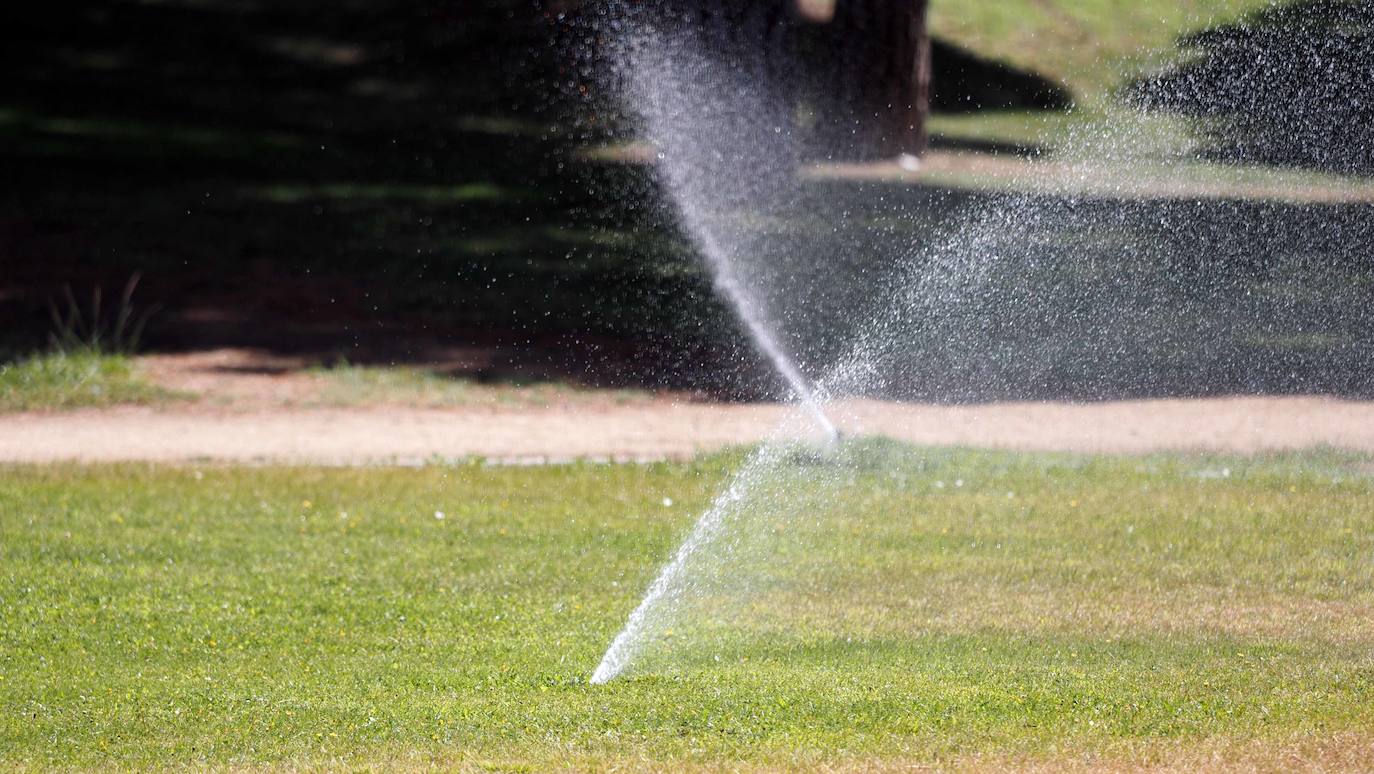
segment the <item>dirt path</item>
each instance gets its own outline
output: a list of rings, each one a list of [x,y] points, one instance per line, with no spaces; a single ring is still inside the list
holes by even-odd
[[[109,461],[117,460],[354,463],[418,463],[435,457],[458,458],[473,455],[513,462],[538,462],[582,458],[625,460],[672,458],[767,438],[788,410],[781,406],[674,403],[659,400],[632,404],[525,408],[464,407],[414,410],[392,406],[216,411],[197,406],[169,409],[133,408],[53,414],[0,415],[0,462]],[[1216,450],[1242,453],[1329,446],[1374,453],[1374,402],[1352,402],[1320,397],[1244,398],[1104,402],[1095,404],[1015,403],[952,407],[860,401],[840,406],[841,422],[850,432],[874,432],[918,443],[1016,449],[1132,453],[1160,450]]]
[[[1131,165],[1034,159],[1014,155],[938,149],[928,150],[915,170],[893,161],[812,164],[801,171],[803,179],[822,181],[858,181],[945,186],[963,189],[992,189],[1145,199],[1162,198],[1234,198],[1302,203],[1357,203],[1374,201],[1374,186],[1363,180],[1334,175],[1276,169],[1240,170],[1219,165],[1196,164],[1183,166],[1162,160],[1141,160]],[[653,147],[640,142],[594,149],[585,154],[590,159],[653,165],[656,155]]]

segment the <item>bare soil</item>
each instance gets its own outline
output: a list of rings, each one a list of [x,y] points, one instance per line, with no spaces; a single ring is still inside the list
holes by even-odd
[[[1271,169],[1251,179],[1226,179],[1213,170],[1209,179],[1201,169],[1182,175],[1167,167],[1125,169],[1118,165],[1036,160],[1016,155],[937,149],[929,150],[914,169],[893,161],[815,163],[800,170],[803,179],[882,182],[896,184],[986,188],[1116,196],[1136,198],[1234,198],[1302,203],[1357,203],[1374,201],[1374,188],[1362,180],[1317,174],[1279,176]],[[641,164],[655,164],[654,148],[640,142],[596,149],[586,154],[589,158]]]
[[[638,394],[583,389],[534,393],[523,387],[486,387],[473,402],[422,409],[370,393],[364,401],[346,405],[318,401],[325,375],[300,369],[296,362],[269,363],[246,351],[221,351],[144,359],[144,372],[159,385],[200,394],[198,400],[161,406],[0,415],[0,462],[109,461],[211,461],[340,464],[381,463],[417,464],[429,459],[479,457],[511,463],[591,459],[620,461],[681,458],[731,445],[754,443],[772,434],[791,409],[775,404],[732,404],[709,402],[682,393]],[[836,418],[848,434],[875,433],[920,444],[1134,454],[1163,450],[1211,450],[1246,454],[1329,446],[1374,454],[1374,403],[1318,396],[1242,397],[1114,401],[1086,404],[1034,402],[950,406],[854,400],[835,407]]]

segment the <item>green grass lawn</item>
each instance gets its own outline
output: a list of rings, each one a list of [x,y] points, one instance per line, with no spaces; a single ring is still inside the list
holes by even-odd
[[[46,353],[8,362],[0,362],[0,412],[104,407],[121,404],[144,404],[161,403],[183,396],[150,384],[138,374],[131,360],[126,356],[87,351]]]
[[[1186,457],[1108,458],[936,450],[863,442],[837,468],[790,461],[775,485],[798,499],[743,525],[737,579],[661,640],[630,677],[594,688],[586,679],[659,566],[743,458],[731,453],[684,464],[507,468],[470,465],[418,469],[11,467],[0,475],[0,766],[108,768],[287,765],[311,767],[456,765],[507,770],[574,767],[879,765],[901,761],[1156,760],[1197,750],[1261,756],[1299,746],[1368,744],[1374,716],[1374,495],[1368,460],[1334,454],[1251,460]]]
[[[931,33],[985,56],[1035,71],[1068,85],[1079,99],[1097,105],[1124,79],[1175,54],[1176,39],[1187,34],[1236,21],[1246,14],[1270,6],[1268,0],[1192,0],[1185,2],[1108,0],[935,0],[929,7]]]
[[[1134,155],[1187,153],[1191,138],[1185,122],[1165,116],[1145,117],[1114,107],[1114,93],[1137,77],[1179,61],[1178,40],[1188,34],[1239,21],[1247,15],[1271,6],[1268,0],[1194,0],[1184,3],[1175,2],[1114,0],[936,0],[929,5],[929,25],[934,36],[988,58],[1043,75],[1068,87],[1076,106],[1073,111],[983,111],[932,115],[929,128],[936,141],[991,141],[1058,151],[1075,144],[1075,137],[1101,135],[1103,126],[1131,125],[1135,130],[1116,134],[1112,147],[1130,146]]]

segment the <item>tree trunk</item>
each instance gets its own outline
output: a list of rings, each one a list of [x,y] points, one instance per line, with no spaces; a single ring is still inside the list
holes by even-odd
[[[799,0],[695,0],[676,7],[670,17],[700,29],[702,42],[724,67],[738,73],[750,92],[762,98],[760,124],[789,125],[805,80],[817,113],[815,152],[837,159],[876,159],[923,155],[928,144],[926,122],[929,108],[931,61],[926,19],[927,0],[834,0],[832,20],[818,24],[804,24],[809,15],[801,12]],[[807,55],[799,58],[796,46],[798,32]]]
[[[927,0],[837,0],[833,20],[824,30],[829,55],[822,58],[830,75],[831,93],[822,97],[822,136],[828,153],[834,157],[855,159],[894,158],[903,155],[919,156],[925,152],[928,142],[926,126],[930,88],[930,43],[926,23]]]

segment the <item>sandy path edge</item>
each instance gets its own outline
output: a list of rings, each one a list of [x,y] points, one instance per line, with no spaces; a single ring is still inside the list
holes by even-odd
[[[242,413],[125,408],[67,413],[0,415],[0,462],[215,461],[336,464],[405,463],[476,456],[514,462],[577,459],[641,460],[684,457],[734,444],[753,443],[768,437],[789,409],[769,404],[653,404],[584,408],[422,410],[401,408],[267,410]],[[1141,453],[1163,450],[1208,450],[1243,453],[1325,446],[1374,453],[1374,403],[1322,397],[1231,397],[1223,398],[1102,402],[1093,404],[1016,403],[952,406],[855,401],[836,406],[841,425],[853,433],[875,433],[922,444],[1014,449],[1118,453]]]

